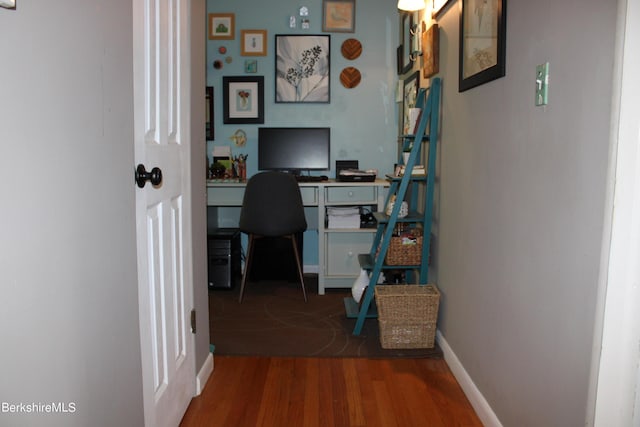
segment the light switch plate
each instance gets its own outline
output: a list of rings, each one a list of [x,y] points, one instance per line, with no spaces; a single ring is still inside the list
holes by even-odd
[[[535,106],[548,105],[548,95],[549,73],[549,63],[547,62],[536,67],[536,75],[535,98]]]

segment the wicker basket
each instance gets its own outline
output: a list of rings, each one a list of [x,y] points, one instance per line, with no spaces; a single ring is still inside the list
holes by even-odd
[[[421,263],[423,242],[423,236],[416,236],[410,239],[405,236],[395,236],[391,238],[385,259],[386,265],[418,265]]]
[[[382,348],[389,349],[403,348],[407,349],[418,348],[432,348],[435,344],[435,337],[440,295],[436,285],[376,285],[375,294],[378,313],[378,319],[380,334],[380,341]]]

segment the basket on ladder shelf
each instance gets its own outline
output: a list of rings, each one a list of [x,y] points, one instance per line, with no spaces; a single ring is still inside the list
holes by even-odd
[[[440,294],[436,286],[430,285],[376,285],[375,290],[375,296],[378,312],[378,318],[381,347],[387,349],[397,349],[434,348],[435,342],[436,326],[439,306]]]
[[[387,265],[418,265],[421,263],[422,253],[423,237],[420,232],[420,230],[413,230],[408,233],[403,232],[396,236],[392,236],[386,253],[385,261]]]

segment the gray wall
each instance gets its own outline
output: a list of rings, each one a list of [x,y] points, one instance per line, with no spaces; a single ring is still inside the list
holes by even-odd
[[[133,125],[131,1],[123,0],[108,1],[63,0],[59,1],[18,1],[17,11],[0,10],[0,312],[0,402],[10,404],[76,404],[74,413],[0,413],[0,426],[142,426],[143,410],[138,313],[133,168]]]
[[[603,223],[613,64],[616,2],[566,0],[510,1],[507,12],[507,77],[458,94],[458,9],[455,4],[439,19],[441,42],[440,66],[444,84],[442,142],[440,155],[435,278],[443,294],[439,329],[504,426],[583,426],[586,412]],[[534,107],[535,65],[550,62],[549,106]]]

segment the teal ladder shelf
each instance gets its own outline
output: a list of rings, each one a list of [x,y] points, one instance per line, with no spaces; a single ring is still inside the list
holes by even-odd
[[[347,317],[358,318],[352,335],[360,335],[365,319],[377,317],[374,299],[374,289],[383,270],[393,270],[419,271],[419,284],[427,284],[428,277],[431,227],[433,212],[433,204],[440,103],[441,82],[440,78],[433,78],[429,89],[419,89],[416,105],[422,112],[414,134],[402,136],[403,150],[412,147],[402,176],[387,175],[390,185],[384,207],[388,206],[390,198],[395,195],[396,198],[390,216],[383,212],[373,213],[378,225],[370,253],[358,255],[361,268],[371,273],[369,283],[359,306],[353,298],[345,298]],[[384,262],[395,227],[399,222],[409,226],[422,228],[423,240],[421,263],[417,265],[388,265]],[[428,143],[427,172],[426,176],[412,175],[413,168],[421,157],[421,147]],[[412,182],[408,216],[398,218],[401,206]],[[419,210],[417,194],[420,182],[426,183],[426,192],[423,209]],[[399,164],[403,163],[401,157]]]

